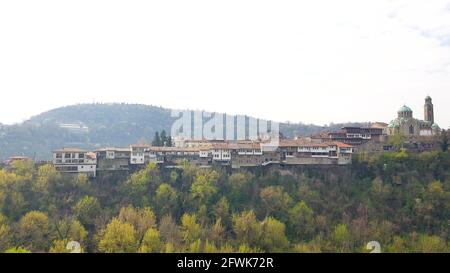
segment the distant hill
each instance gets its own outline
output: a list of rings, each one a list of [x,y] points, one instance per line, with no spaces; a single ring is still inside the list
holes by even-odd
[[[35,116],[20,124],[12,125],[0,125],[0,160],[4,160],[14,155],[28,156],[40,160],[51,159],[51,150],[63,147],[76,147],[91,149],[108,146],[127,146],[142,139],[150,142],[156,131],[166,130],[168,133],[174,120],[170,115],[171,109],[147,105],[131,104],[116,104],[81,104],[58,108]],[[362,123],[334,124],[327,126],[308,125],[300,123],[280,124],[280,130],[285,137],[292,137],[296,135],[309,135],[328,130],[333,130],[350,125],[362,125]]]

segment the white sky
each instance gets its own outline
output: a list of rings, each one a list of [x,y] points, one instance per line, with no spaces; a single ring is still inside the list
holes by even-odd
[[[450,124],[450,0],[342,0],[286,1],[280,0],[172,1],[98,1],[92,0],[62,1],[26,1],[0,1],[0,122],[8,124],[25,120],[31,116],[56,107],[85,102],[124,102],[150,104],[173,108],[201,109],[236,114],[245,114],[273,120],[322,124],[332,122],[361,121],[390,121],[404,103],[413,108],[416,117],[423,118],[423,101],[426,95],[432,95],[435,106],[436,122],[446,129]]]

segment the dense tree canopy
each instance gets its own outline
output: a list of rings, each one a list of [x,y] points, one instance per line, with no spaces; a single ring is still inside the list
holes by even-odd
[[[129,174],[100,174],[96,179],[89,179],[85,176],[63,176],[50,165],[36,166],[26,162],[16,162],[11,166],[0,170],[0,251],[12,253],[23,252],[70,252],[66,245],[71,241],[79,242],[83,252],[139,252],[143,253],[176,252],[369,252],[365,247],[369,241],[379,241],[383,252],[449,252],[450,186],[450,152],[411,154],[404,151],[372,156],[356,157],[351,166],[272,167],[232,171],[219,168],[204,169],[182,162],[180,168],[168,170],[151,164]]]

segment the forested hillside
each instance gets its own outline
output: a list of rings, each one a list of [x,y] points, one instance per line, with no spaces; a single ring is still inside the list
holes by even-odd
[[[4,160],[13,155],[23,155],[45,160],[51,158],[51,150],[62,147],[79,147],[87,149],[109,146],[127,146],[143,138],[150,141],[156,131],[160,131],[169,128],[173,121],[170,115],[170,110],[152,106],[120,104],[83,104],[59,108],[40,114],[21,124],[5,126],[0,130],[0,159]],[[87,127],[87,131],[79,131],[61,128],[59,124],[79,124]]]
[[[12,168],[0,170],[0,252],[66,252],[67,241],[78,240],[85,252],[368,252],[365,248],[368,241],[380,241],[383,252],[450,252],[449,236],[450,212],[450,154],[446,152],[411,154],[404,151],[372,157],[355,158],[352,166],[320,168],[311,166],[297,169],[268,168],[251,171],[228,172],[219,168],[201,169],[181,162],[178,170],[160,169],[153,164],[129,175],[104,174],[90,181],[85,176],[63,177],[50,165],[35,167],[31,163],[15,162]]]
[[[174,120],[171,116],[171,110],[154,106],[134,104],[80,104],[55,109],[36,116],[23,123],[14,125],[0,125],[0,161],[15,155],[28,156],[40,160],[48,160],[51,156],[51,150],[63,147],[78,147],[88,149],[110,146],[127,146],[142,139],[151,142],[156,131],[165,130],[169,133]],[[308,135],[329,129],[337,129],[347,124],[333,124],[326,126],[307,125],[300,123],[296,124],[281,124],[281,132],[288,137],[299,135]],[[85,130],[77,130],[61,128],[60,124],[73,124],[82,126]]]

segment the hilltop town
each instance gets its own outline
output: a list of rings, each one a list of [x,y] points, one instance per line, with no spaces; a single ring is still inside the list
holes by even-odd
[[[397,117],[389,123],[375,122],[365,127],[345,127],[337,131],[324,132],[306,137],[297,137],[290,139],[281,137],[275,145],[267,140],[257,139],[250,140],[192,139],[177,137],[170,141],[170,147],[163,145],[157,146],[145,143],[131,144],[127,147],[107,147],[90,151],[78,148],[66,147],[53,151],[52,162],[56,169],[62,173],[77,174],[82,173],[94,178],[98,172],[132,171],[153,162],[166,168],[177,168],[181,162],[188,162],[204,168],[215,166],[222,166],[234,169],[257,167],[263,167],[269,165],[351,165],[353,154],[366,153],[383,153],[397,150],[401,147],[414,152],[420,152],[433,150],[437,148],[436,136],[442,131],[434,121],[434,108],[431,97],[427,96],[425,100],[424,111],[424,120],[415,119],[412,109],[403,105],[397,112]],[[17,156],[10,158],[9,162],[20,160],[30,160],[26,157]]]

